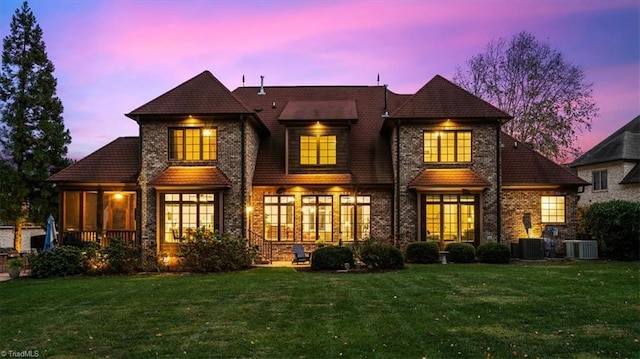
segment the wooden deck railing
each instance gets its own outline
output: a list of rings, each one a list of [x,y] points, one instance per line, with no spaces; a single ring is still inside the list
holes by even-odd
[[[61,245],[72,245],[84,242],[98,242],[98,231],[64,231],[61,236]],[[135,243],[136,239],[136,230],[105,230],[101,235],[100,246],[107,246],[111,238],[121,238],[126,243]]]

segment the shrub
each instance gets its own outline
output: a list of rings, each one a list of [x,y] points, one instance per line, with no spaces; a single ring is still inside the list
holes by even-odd
[[[203,227],[195,230],[192,236],[179,244],[179,251],[178,256],[181,257],[181,263],[185,269],[197,272],[216,272],[240,270],[249,267],[255,258],[255,251],[249,247],[246,239],[232,236],[228,234],[214,232]]]
[[[374,240],[367,240],[359,247],[359,258],[368,268],[375,269],[400,269],[404,268],[404,259],[400,250],[396,247],[392,245],[378,242]]]
[[[80,250],[82,257],[82,265],[84,273],[95,274],[100,273],[104,271],[105,263],[101,249],[100,244],[94,241],[89,242],[81,242],[85,244],[80,246],[76,245],[72,245]]]
[[[345,263],[349,263],[350,267],[353,268],[355,264],[352,249],[348,247],[336,246],[329,246],[316,249],[312,254],[311,259],[311,270],[336,270],[345,269]]]
[[[436,263],[439,258],[439,248],[437,242],[412,242],[407,245],[406,250],[406,258],[407,262],[412,263],[419,263],[423,264],[432,263]]]
[[[7,261],[7,267],[10,268],[22,268],[23,264],[23,260],[21,258],[17,257],[18,258],[12,258]]]
[[[64,276],[82,274],[85,270],[83,265],[84,261],[81,249],[73,246],[61,246],[36,254],[31,257],[31,274],[33,277],[40,278]]]
[[[475,250],[474,246],[468,243],[451,243],[447,245],[445,250],[449,252],[447,256],[450,261],[456,263],[473,263],[475,260]]]
[[[111,238],[108,245],[100,251],[104,265],[104,271],[111,273],[130,273],[135,271],[139,267],[140,255],[140,249],[135,245],[126,243],[120,238]]]
[[[640,259],[640,202],[633,202],[616,200],[608,202],[594,204],[588,207],[584,212],[582,218],[583,222],[581,226],[585,230],[587,234],[598,240],[600,249],[600,254],[604,256],[619,260],[636,260]]]
[[[484,243],[479,246],[477,250],[477,255],[480,262],[487,263],[510,263],[510,251],[509,247],[503,244],[499,243],[491,242],[493,243]]]

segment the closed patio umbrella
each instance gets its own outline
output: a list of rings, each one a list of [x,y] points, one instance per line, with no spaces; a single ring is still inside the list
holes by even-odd
[[[48,250],[53,248],[54,247],[54,243],[57,239],[57,234],[55,226],[55,222],[54,218],[51,214],[47,220],[45,239],[43,250]]]

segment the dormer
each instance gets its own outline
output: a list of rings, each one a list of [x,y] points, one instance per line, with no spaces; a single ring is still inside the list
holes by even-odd
[[[278,118],[279,123],[284,124],[286,128],[285,138],[286,144],[286,173],[294,174],[349,173],[350,133],[351,125],[358,121],[356,100],[327,100],[325,101],[289,101]]]

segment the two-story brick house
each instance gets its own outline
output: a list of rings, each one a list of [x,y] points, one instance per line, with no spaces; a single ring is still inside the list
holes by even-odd
[[[530,213],[536,237],[547,224],[561,227],[560,238],[571,238],[575,232],[576,188],[587,183],[506,135],[499,128],[510,116],[437,75],[415,94],[395,94],[383,86],[327,86],[241,87],[231,92],[207,70],[126,115],[140,124],[140,137],[120,138],[50,178],[61,186],[61,230],[71,239],[92,240],[125,234],[163,254],[173,255],[180,238],[199,226],[248,237],[270,257],[289,259],[293,242],[302,242],[310,251],[317,243],[342,244],[370,237],[389,240],[399,244],[419,240],[433,240],[442,243],[516,240],[523,236],[522,215]],[[127,206],[118,201],[127,198]]]
[[[640,116],[637,116],[574,161],[570,165],[579,177],[590,183],[580,195],[579,207],[586,206],[595,203],[617,200],[640,201]]]

